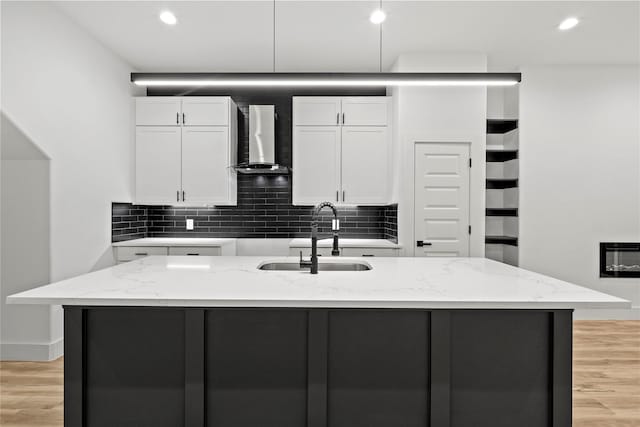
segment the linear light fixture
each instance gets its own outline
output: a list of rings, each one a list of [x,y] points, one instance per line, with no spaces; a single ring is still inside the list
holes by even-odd
[[[375,72],[373,73],[131,73],[131,81],[140,86],[173,87],[320,87],[341,87],[345,86],[372,87],[401,86],[510,86],[518,84],[521,80],[521,73],[387,73]]]

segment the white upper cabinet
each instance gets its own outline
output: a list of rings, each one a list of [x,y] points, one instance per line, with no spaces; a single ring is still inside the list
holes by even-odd
[[[217,183],[223,184],[227,182],[229,166],[229,131],[227,127],[182,127],[182,180],[183,202],[200,204],[205,203],[215,204],[224,203],[229,200],[229,185],[211,185]]]
[[[179,126],[181,123],[181,98],[177,97],[138,97],[136,100],[136,126]]]
[[[292,196],[295,204],[308,205],[314,205],[321,201],[332,201],[337,202],[339,197],[340,177],[340,128],[336,126],[299,126],[294,129],[293,161],[294,169]]]
[[[345,126],[387,126],[390,120],[390,105],[389,98],[385,97],[346,97],[342,99],[342,117],[341,123]]]
[[[384,204],[389,203],[390,174],[389,161],[390,155],[388,129],[382,126],[369,127],[359,126],[344,126],[342,130],[342,188],[341,201],[347,204]]]
[[[181,129],[177,127],[160,127],[138,126],[136,130],[136,201],[140,204],[175,204],[180,200],[181,182]]]
[[[136,99],[136,202],[142,204],[197,205],[235,205],[237,201],[236,171],[231,167],[236,163],[237,151],[237,105],[228,97],[142,97]],[[171,110],[173,118],[170,124],[168,117]]]
[[[339,204],[380,205],[390,203],[390,189],[391,153],[390,146],[391,124],[390,97],[293,97],[293,193],[293,205],[314,205],[323,201],[331,201]]]
[[[230,99],[226,97],[184,97],[182,100],[182,115],[181,119],[184,126],[227,126],[229,123],[229,105]]]
[[[294,97],[292,102],[293,108],[293,122],[294,126],[336,126],[340,124],[341,120],[341,98],[337,97]]]

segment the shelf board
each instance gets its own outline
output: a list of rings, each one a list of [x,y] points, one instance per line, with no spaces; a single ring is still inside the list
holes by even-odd
[[[489,235],[485,236],[485,243],[488,244],[501,244],[513,246],[518,246],[518,239],[517,237],[509,236],[487,236]]]
[[[497,189],[518,188],[518,179],[506,179],[490,178],[486,180],[486,189]]]
[[[503,162],[513,160],[518,158],[518,150],[500,150],[486,149],[486,162]]]
[[[518,128],[518,119],[487,119],[487,123],[486,130],[487,134],[504,134]]]
[[[516,208],[486,208],[486,216],[497,217],[517,217],[518,215],[518,209]]]

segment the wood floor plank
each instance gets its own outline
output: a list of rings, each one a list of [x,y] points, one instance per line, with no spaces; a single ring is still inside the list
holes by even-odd
[[[640,321],[574,321],[573,405],[574,427],[640,427]],[[63,358],[50,362],[0,362],[0,425],[4,427],[63,427]]]

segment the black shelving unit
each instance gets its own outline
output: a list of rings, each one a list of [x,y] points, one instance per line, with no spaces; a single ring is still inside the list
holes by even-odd
[[[516,208],[486,208],[486,216],[495,217],[517,217],[518,215],[518,209]]]
[[[518,239],[517,237],[509,236],[491,236],[487,235],[486,237],[485,235],[485,243],[488,244],[501,244],[513,246],[518,246]]]
[[[486,128],[487,134],[505,134],[513,131],[518,128],[518,119],[488,119],[486,123]],[[508,149],[503,148],[501,149],[487,149],[486,154],[486,162],[498,163],[511,161],[519,158],[519,150],[514,148]],[[486,178],[486,189],[490,190],[499,189],[499,190],[517,188],[519,184],[518,178]],[[505,245],[518,247],[518,237],[514,236],[496,235],[485,235],[485,244],[490,244]],[[518,218],[518,208],[486,208],[485,213],[487,217],[503,217]]]
[[[488,149],[486,152],[486,162],[504,162],[516,159],[518,158],[518,150],[496,150]]]
[[[518,188],[518,179],[514,179],[508,178],[509,179],[501,178],[487,178],[486,181],[486,189],[497,189]]]
[[[518,119],[487,119],[487,134],[504,134],[514,130],[518,128]]]

